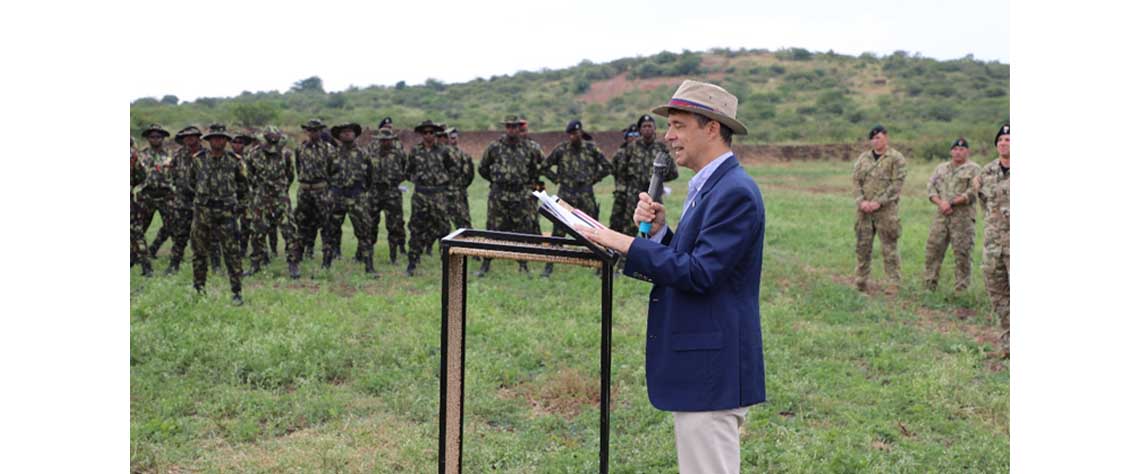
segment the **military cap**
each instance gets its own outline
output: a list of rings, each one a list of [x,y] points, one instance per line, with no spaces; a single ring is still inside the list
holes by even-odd
[[[580,119],[575,119],[570,121],[566,127],[565,132],[570,133],[574,131],[582,131],[583,129],[582,123]]]
[[[235,133],[232,139],[236,142],[240,142],[248,144],[254,142],[258,140],[255,135],[255,132],[248,130],[244,130],[237,133]]]
[[[180,130],[175,136],[174,140],[177,144],[181,145],[184,137],[189,136],[201,136],[202,133],[198,127],[194,126],[187,126]]]
[[[382,140],[392,140],[397,138],[396,134],[390,129],[386,128],[381,128],[378,132],[377,139]]]
[[[305,130],[320,130],[326,128],[326,126],[321,120],[317,119],[312,119],[307,122],[301,126]]]
[[[504,125],[519,125],[526,122],[520,119],[518,115],[507,115],[504,119],[502,123]]]
[[[447,135],[446,130],[448,127],[446,123],[442,123],[438,126],[439,128],[435,131],[435,135],[440,136],[445,136]]]
[[[458,130],[454,127],[450,127],[452,128],[448,128],[445,132],[448,136],[454,135],[458,135]]]
[[[996,146],[999,139],[1002,135],[1010,135],[1010,127],[1008,123],[1002,125],[1002,126],[998,131],[996,135],[995,134],[994,145]]]
[[[877,134],[882,133],[888,133],[887,129],[881,124],[876,124],[870,131],[868,135],[868,139],[873,139]]]
[[[274,126],[269,126],[262,132],[262,137],[266,142],[271,141],[267,138],[271,135],[277,135],[279,139],[284,137],[284,136],[278,127]]]
[[[443,129],[441,127],[430,120],[425,120],[419,125],[414,128],[414,131],[419,134],[423,133],[428,131],[435,132]]]
[[[330,131],[333,137],[334,138],[339,140],[340,132],[346,129],[352,129],[356,137],[360,136],[362,131],[362,127],[358,124],[350,122],[333,126]]]
[[[968,142],[964,138],[960,137],[954,141],[951,146],[951,149],[958,147],[969,148]]]
[[[383,117],[379,123],[378,128],[383,128],[387,125],[390,126],[394,123],[393,122],[391,117]]]
[[[156,124],[152,124],[147,127],[143,129],[140,136],[146,138],[148,137],[151,132],[156,132],[161,134],[164,138],[170,136],[170,133],[164,129],[161,125]]]
[[[656,125],[655,118],[648,114],[645,114],[639,118],[636,125],[638,129],[645,122],[651,122],[655,124],[653,125]]]
[[[204,140],[208,140],[215,136],[220,136],[225,138],[229,141],[233,141],[233,137],[227,133],[225,125],[221,124],[211,124],[208,128],[208,132],[202,137]]]

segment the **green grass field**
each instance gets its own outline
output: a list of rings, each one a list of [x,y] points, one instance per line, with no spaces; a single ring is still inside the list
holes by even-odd
[[[177,276],[142,279],[137,267],[131,269],[131,470],[138,472],[437,472],[440,255],[424,258],[417,278],[403,277],[403,265],[389,265],[383,228],[377,249],[379,278],[366,278],[360,265],[339,259],[330,273],[318,270],[319,262],[304,261],[301,281],[288,280],[284,257],[274,259],[268,271],[244,281],[246,305],[231,307],[226,276],[210,274],[205,298],[194,295],[188,261]],[[848,162],[759,164],[747,166],[764,193],[768,218],[761,307],[769,401],[751,409],[742,439],[742,472],[1006,472],[1009,468],[1009,371],[1006,363],[987,357],[1000,331],[985,294],[980,273],[980,221],[972,287],[965,295],[952,294],[952,259],[944,262],[941,289],[932,295],[921,290],[924,246],[933,206],[925,200],[925,183],[936,164],[911,160],[902,207],[903,290],[896,299],[888,299],[874,286],[869,297],[853,290],[854,238]],[[599,282],[590,269],[559,267],[550,281],[516,272],[514,263],[499,261],[485,279],[470,279],[464,462],[468,472],[597,472]],[[614,288],[613,371],[614,390],[610,456],[612,473],[675,472],[672,419],[649,404],[644,383],[643,350],[648,284],[622,276]],[[473,223],[480,228],[485,222],[487,183],[478,178],[470,190]],[[665,205],[679,208],[692,172],[684,169]],[[609,222],[611,179],[596,187],[604,222]],[[346,221],[343,253],[351,257],[356,245]],[[169,243],[161,250],[156,274],[165,268]],[[873,278],[883,278],[877,244]]]

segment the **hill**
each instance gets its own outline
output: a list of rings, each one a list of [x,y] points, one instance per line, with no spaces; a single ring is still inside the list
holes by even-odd
[[[330,122],[352,120],[373,128],[382,116],[392,116],[401,129],[430,118],[470,131],[498,130],[501,118],[510,112],[526,115],[534,132],[559,131],[570,118],[580,118],[594,131],[617,130],[634,121],[638,115],[667,99],[676,86],[687,77],[719,83],[740,98],[739,116],[753,133],[739,141],[744,144],[807,144],[860,143],[872,124],[885,123],[896,140],[904,141],[923,155],[943,153],[950,140],[960,135],[981,144],[987,141],[996,125],[1009,117],[1009,64],[976,60],[972,57],[941,61],[901,51],[883,57],[868,53],[855,56],[793,48],[775,51],[715,49],[705,52],[661,53],[647,57],[628,58],[597,64],[587,61],[566,69],[519,72],[453,84],[430,79],[421,85],[372,86],[325,93],[318,76],[298,81],[290,91],[246,92],[231,98],[205,98],[179,103],[175,97],[137,99],[130,106],[132,135],[152,121],[174,128],[217,121],[256,127],[267,124],[284,124],[288,130],[315,116]]]

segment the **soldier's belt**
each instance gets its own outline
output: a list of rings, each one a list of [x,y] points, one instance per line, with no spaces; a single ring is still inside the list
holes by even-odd
[[[161,198],[168,197],[174,193],[173,188],[167,187],[145,187],[140,190],[140,194],[144,197],[151,198]]]
[[[323,190],[328,186],[327,182],[323,181],[312,181],[308,182],[301,181],[299,184],[301,190]]]
[[[498,192],[521,192],[527,190],[527,185],[523,184],[501,184],[493,183],[491,186],[491,191]]]
[[[451,189],[446,186],[435,186],[419,185],[417,184],[414,189],[415,192],[419,192],[431,194],[436,193],[449,191]]]

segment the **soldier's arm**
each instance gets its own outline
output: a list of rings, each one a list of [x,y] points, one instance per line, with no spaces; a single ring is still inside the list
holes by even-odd
[[[976,193],[972,192],[972,188],[973,182],[979,174],[979,168],[976,167],[971,170],[970,186],[967,186],[967,190],[966,188],[961,195],[957,196],[965,199],[965,204],[972,206],[976,201]]]
[[[597,147],[593,148],[595,160],[594,159],[596,173],[593,182],[596,183],[601,181],[612,172],[612,168],[610,162],[606,160],[604,154]]]
[[[855,161],[854,168],[852,175],[852,180],[854,192],[855,202],[857,206],[862,204],[866,199],[862,191],[862,178],[859,172],[860,159],[858,157]]]
[[[559,164],[562,156],[562,147],[555,147],[552,151],[549,156],[544,159],[541,166],[541,174],[545,176],[555,183],[560,183],[561,181],[558,176],[558,172],[561,168]]]
[[[290,154],[289,150],[282,150],[285,155],[286,171],[286,176],[287,180],[285,190],[287,191],[292,185],[295,178],[295,155]]]
[[[929,201],[937,205],[939,205],[940,198],[938,194],[937,186],[941,178],[941,167],[937,167],[929,179],[927,185],[927,192]]]
[[[488,146],[483,153],[478,169],[478,174],[487,181],[491,181],[490,171],[490,167],[492,163],[492,159],[491,146]]]
[[[461,151],[461,161],[463,168],[463,178],[460,184],[465,188],[469,186],[473,181],[475,171],[473,161],[471,157],[465,153]]]
[[[249,190],[249,180],[245,164],[243,162],[239,162],[235,172],[235,180],[237,184],[237,197],[239,204],[245,200]]]

